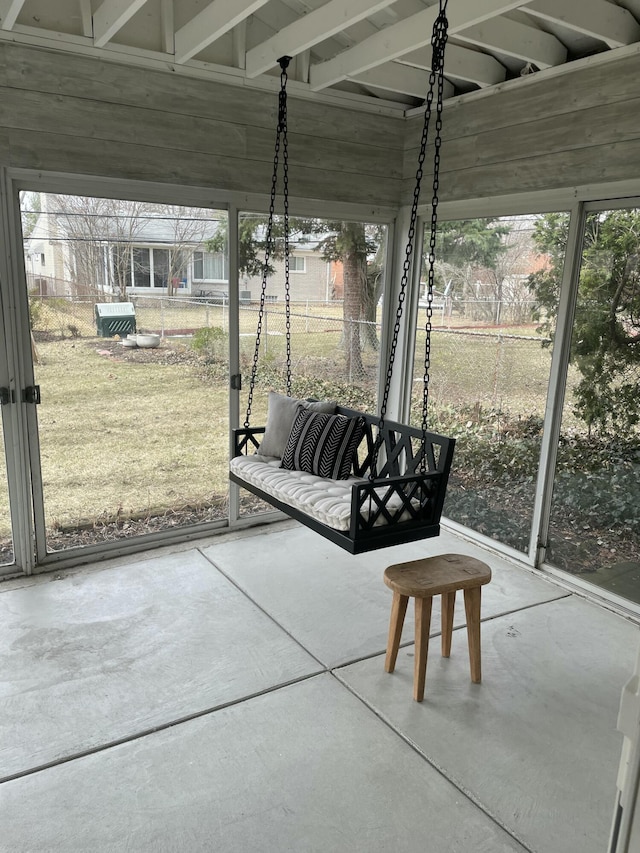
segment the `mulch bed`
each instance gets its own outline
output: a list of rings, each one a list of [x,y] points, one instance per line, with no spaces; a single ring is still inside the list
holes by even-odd
[[[152,363],[166,365],[181,364],[197,366],[201,366],[204,360],[184,344],[163,341],[159,347],[124,347],[120,340],[106,338],[87,342],[87,346],[106,358],[121,362],[148,364]]]

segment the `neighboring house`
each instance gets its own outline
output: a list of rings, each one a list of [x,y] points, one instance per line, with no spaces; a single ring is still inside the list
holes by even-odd
[[[290,274],[289,278],[291,299],[297,302],[327,302],[335,297],[332,290],[331,270],[332,264],[322,259],[321,253],[317,249],[319,241],[309,241],[291,242],[289,265]],[[282,301],[285,297],[285,280],[284,261],[273,261],[274,273],[268,278],[266,293],[270,301]],[[241,280],[240,288],[241,296],[245,293],[245,298],[256,302],[260,297],[262,282],[261,277],[250,277],[244,276]]]
[[[42,295],[85,297],[98,295],[145,294],[187,296],[217,301],[228,299],[229,289],[227,253],[206,251],[206,242],[213,237],[221,220],[212,216],[212,211],[145,205],[122,201],[43,195],[41,212],[25,245],[25,265],[29,289]],[[329,264],[314,250],[318,243],[292,243],[290,259],[290,280],[291,298],[295,301],[325,301],[332,298]],[[284,262],[278,260],[272,264],[276,271],[267,281],[267,294],[270,301],[283,300],[285,292]],[[260,298],[261,278],[244,276],[240,283],[240,299],[256,301]]]

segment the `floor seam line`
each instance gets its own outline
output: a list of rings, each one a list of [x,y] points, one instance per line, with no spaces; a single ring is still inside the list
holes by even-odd
[[[339,675],[336,671],[330,669],[329,673],[366,708],[403,742],[418,755],[443,778],[457,790],[489,819],[511,838],[519,844],[526,853],[535,853],[537,852],[527,845],[515,832],[508,827],[484,805],[477,797],[454,778],[449,776],[442,767],[435,762],[410,738],[395,727],[391,721],[345,681]]]
[[[268,695],[277,691],[312,679],[330,672],[324,666],[321,670],[308,673],[250,694],[186,715],[99,745],[95,747],[77,752],[0,778],[0,785],[42,772],[86,757],[104,752],[116,747],[139,740],[160,732],[166,731],[172,728],[242,704],[248,701]]]
[[[322,662],[316,655],[303,645],[303,643],[286,628],[268,611],[260,604],[245,590],[207,555],[198,548],[198,552],[206,559],[213,568],[217,571],[249,601],[275,625],[283,632],[300,648],[322,667],[324,671],[328,671],[329,667]]]
[[[480,622],[487,622],[507,616],[513,615],[550,604],[573,597],[573,593],[567,593],[567,594],[546,601],[536,602],[509,610],[504,611],[497,613],[488,615],[482,618]]]
[[[327,671],[332,672],[337,669],[341,669],[356,664],[367,661],[386,654],[386,646],[378,650],[343,662],[327,665]],[[569,593],[559,598],[544,602],[540,602],[524,606],[523,607],[486,616],[481,619],[481,623],[483,623],[507,616],[539,606],[570,597],[573,594]],[[415,638],[411,638],[399,644],[398,648],[401,649],[415,645]],[[429,633],[429,641],[441,636],[442,632],[441,628]],[[462,631],[466,629],[468,623],[465,622],[453,627],[453,632]]]

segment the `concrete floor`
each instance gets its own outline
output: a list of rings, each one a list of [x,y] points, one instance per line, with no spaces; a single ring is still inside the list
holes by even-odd
[[[639,639],[636,625],[445,532],[441,538],[353,557],[305,529],[289,523],[64,573],[0,585],[0,851],[87,853],[97,851],[235,851],[482,853],[605,853],[622,738],[615,728],[621,689],[633,670]],[[483,591],[483,683],[470,683],[462,602],[458,602],[451,659],[440,658],[438,641],[430,645],[425,702],[412,701],[413,621],[409,611],[395,674],[382,671],[392,593],[382,582],[383,568],[390,563],[446,552],[469,553],[491,563],[493,580]],[[432,637],[439,632],[439,605],[433,605]]]

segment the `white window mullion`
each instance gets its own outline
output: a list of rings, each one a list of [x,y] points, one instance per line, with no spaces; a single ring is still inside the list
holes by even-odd
[[[568,367],[581,261],[585,216],[583,203],[578,203],[571,210],[569,227],[551,363],[539,467],[535,493],[529,556],[533,565],[538,566],[544,561],[549,527],[549,520],[564,400],[566,389]]]
[[[0,311],[4,324],[4,339],[6,350],[6,361],[0,370],[2,385],[9,388],[14,401],[3,407],[2,420],[5,441],[7,474],[14,557],[17,568],[27,574],[31,574],[35,566],[34,542],[41,556],[45,554],[44,515],[37,423],[34,404],[22,403],[22,390],[34,382],[26,281],[22,259],[23,255],[18,195],[4,168],[0,172],[0,225],[4,250],[0,255]]]
[[[149,264],[149,288],[151,292],[155,287],[154,262],[154,254],[153,249],[149,248],[148,250]]]
[[[230,204],[228,211],[228,233],[229,331],[229,376],[241,376],[239,346],[239,288],[238,223],[239,211],[236,205]],[[229,453],[230,459],[233,452],[233,442],[232,430],[240,426],[240,396],[241,392],[230,387],[229,392]],[[239,507],[239,486],[229,481],[229,523],[231,527],[238,522],[240,512]]]

